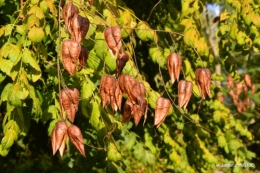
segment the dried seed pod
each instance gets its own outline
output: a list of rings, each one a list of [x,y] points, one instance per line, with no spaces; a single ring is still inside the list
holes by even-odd
[[[78,7],[74,5],[73,4],[72,2],[68,2],[64,7],[62,13],[63,19],[64,17],[65,25],[66,29],[70,32],[71,32],[71,19],[76,15],[78,15],[79,11],[78,12]]]
[[[228,75],[226,80],[227,82],[227,83],[228,88],[232,88],[230,89],[234,88],[234,82],[231,75]]]
[[[238,102],[238,95],[232,90],[230,90],[229,93],[233,100],[233,102],[236,106]]]
[[[78,109],[79,99],[79,91],[75,88],[66,88],[62,90],[61,89],[60,97],[60,101],[62,106],[66,112],[67,113],[67,117],[73,124],[75,116]]]
[[[121,31],[119,26],[115,26],[113,27],[109,27],[104,30],[104,37],[106,41],[108,47],[112,52],[114,56],[117,53],[121,52],[122,46],[121,35]]]
[[[69,138],[72,143],[83,156],[85,157],[85,153],[84,146],[83,137],[81,131],[77,126],[73,125],[72,125],[68,128],[68,132]]]
[[[89,27],[89,20],[86,18],[79,15],[74,15],[72,19],[71,20],[71,31],[70,33],[72,37],[72,39],[78,42],[81,42],[85,37],[88,31]]]
[[[207,94],[210,98],[211,96],[210,90],[211,78],[211,74],[209,70],[209,69],[204,68],[200,68],[195,71],[196,79],[196,83],[198,86],[200,93],[202,97],[202,99],[205,99]]]
[[[125,122],[129,123],[130,120],[132,115],[132,109],[133,105],[131,101],[132,100],[127,99],[124,105],[123,120],[123,122]]]
[[[117,58],[116,61],[116,76],[118,79],[124,67],[129,59],[128,55],[124,52],[120,52],[122,53],[119,53]]]
[[[170,54],[167,59],[167,66],[170,77],[172,84],[176,81],[175,80],[179,81],[180,69],[181,71],[182,65],[182,57],[178,54],[173,52],[173,53]]]
[[[136,104],[135,103],[132,107],[132,113],[134,117],[134,121],[136,126],[138,125],[141,119],[143,113],[140,106]]]
[[[238,101],[237,106],[237,108],[238,112],[242,113],[242,112],[246,111],[246,107],[244,103],[242,101]]]
[[[68,135],[67,130],[67,126],[65,122],[66,121],[60,120],[62,121],[58,121],[55,126],[52,132],[52,144],[53,156],[57,151],[59,149],[60,154],[62,157],[65,149],[66,140]]]
[[[243,90],[245,94],[246,95],[247,95],[248,89],[247,85],[243,83]]]
[[[180,80],[182,81],[179,81],[178,86],[178,103],[179,107],[183,107],[184,105],[184,109],[186,108],[191,97],[192,93],[193,86],[192,82],[184,80]]]
[[[239,95],[241,95],[239,94],[243,91],[244,85],[241,83],[236,83],[236,94]]]
[[[252,94],[254,94],[256,90],[255,85],[253,83],[251,86],[251,90]]]
[[[224,97],[222,93],[220,92],[218,92],[217,95],[217,100],[219,100],[222,104],[224,101]]]
[[[65,40],[62,44],[62,60],[64,68],[72,77],[73,75],[77,65],[79,56],[81,51],[81,46],[77,41],[69,40]]]
[[[118,81],[116,84],[115,96],[116,104],[117,106],[116,110],[114,111],[117,111],[117,107],[119,109],[120,110],[121,110],[122,98],[122,91],[120,89]]]
[[[81,51],[79,57],[79,63],[78,72],[82,70],[82,69],[85,65],[88,58],[88,52],[87,48],[83,47],[81,47]]]
[[[251,81],[250,75],[249,74],[245,74],[244,78],[245,84],[249,87],[251,87],[252,86]]]
[[[154,120],[154,125],[158,128],[165,119],[169,111],[171,104],[170,100],[162,97],[159,97],[156,102],[156,106]]]
[[[245,100],[246,105],[248,108],[251,104],[251,99],[248,97],[246,97]]]
[[[92,6],[93,2],[93,0],[88,0],[89,5]]]
[[[118,105],[116,104],[120,104],[120,93],[117,88],[117,82],[114,76],[108,75],[101,77],[101,79],[100,92],[102,100],[103,106],[104,107],[108,106],[108,104],[111,104],[111,107],[114,109],[112,110],[118,111],[116,110],[120,107],[117,107],[122,105]],[[117,100],[116,95],[117,94],[118,98],[118,100]],[[116,93],[115,95],[115,92],[118,92]],[[119,97],[118,95],[119,93]]]
[[[127,94],[133,102],[135,100],[135,96],[131,93],[133,93],[132,90],[133,86],[137,83],[136,82],[135,78],[127,74],[122,74],[119,78],[119,85],[122,92]]]

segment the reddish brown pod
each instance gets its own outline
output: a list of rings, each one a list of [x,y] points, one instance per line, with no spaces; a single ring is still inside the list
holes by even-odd
[[[134,100],[135,102],[135,97],[132,93],[132,89],[133,87],[137,82],[134,77],[131,76],[127,74],[122,74],[121,76],[120,74],[119,81],[119,85],[122,92],[127,94],[133,102]]]
[[[232,90],[230,90],[229,93],[233,100],[233,102],[236,106],[238,102],[238,95]]]
[[[115,26],[113,27],[109,27],[104,30],[104,37],[108,47],[112,52],[114,56],[117,53],[121,52],[122,47],[122,43],[121,39],[122,39],[121,35],[121,31],[119,26]]]
[[[241,113],[246,111],[246,106],[242,101],[238,101],[237,106],[238,113],[239,111]]]
[[[128,55],[124,52],[119,52],[118,56],[116,60],[116,76],[118,79],[120,75],[127,62],[129,59]]]
[[[111,107],[116,111],[121,108],[122,94],[122,93],[119,88],[118,84],[114,76],[108,75],[101,77],[100,92],[102,100],[102,103],[103,107],[107,107],[109,103],[110,105],[111,103]]]
[[[78,7],[72,4],[74,3],[71,2],[69,2],[63,7],[62,14],[65,24],[65,28],[66,26],[67,31],[71,32],[71,22],[72,18],[76,15],[77,16],[79,12],[78,9]]]
[[[61,104],[67,115],[67,117],[73,124],[75,117],[77,110],[78,112],[79,96],[79,91],[75,88],[66,88],[62,90],[61,91],[60,96],[60,100]]]
[[[200,68],[195,71],[196,79],[196,83],[198,86],[200,93],[202,97],[202,99],[205,99],[207,94],[210,98],[211,96],[210,90],[211,80],[211,73],[209,69],[205,68]]]
[[[154,125],[158,128],[165,119],[169,111],[171,104],[170,100],[162,97],[159,97],[156,102],[156,106],[154,120]]]
[[[70,33],[72,37],[72,39],[78,42],[81,42],[85,37],[89,29],[89,25],[90,23],[88,19],[79,15],[74,15],[72,19],[71,20],[71,31]]]
[[[184,80],[180,80],[182,81],[179,81],[178,86],[178,106],[180,107],[184,107],[184,109],[186,108],[190,99],[192,95],[193,86],[192,82]]]
[[[232,88],[230,89],[234,88],[234,82],[231,75],[228,75],[226,80],[228,88]]]
[[[239,94],[243,91],[244,87],[243,83],[236,83],[236,94],[239,95],[241,95]]]
[[[92,6],[93,2],[93,0],[88,0],[89,5]]]
[[[68,129],[68,132],[69,138],[71,142],[84,157],[85,157],[85,152],[84,147],[83,136],[80,129],[76,126],[75,125],[71,125]]]
[[[254,94],[256,90],[255,86],[256,85],[252,84],[251,89],[252,94]]]
[[[79,56],[81,52],[81,46],[77,41],[71,40],[65,40],[62,44],[62,60],[64,68],[71,76],[73,76],[78,62]]]
[[[68,136],[67,130],[67,126],[65,122],[66,121],[60,120],[62,121],[58,121],[55,126],[52,132],[52,138],[51,136],[52,140],[51,139],[52,143],[52,147],[53,153],[54,156],[57,151],[58,149],[62,157],[65,149],[67,136]]]
[[[182,65],[182,57],[178,54],[173,52],[173,53],[170,54],[167,59],[167,66],[170,77],[172,84],[176,81],[175,80],[179,81],[180,69],[181,71]]]
[[[244,78],[245,84],[249,87],[253,86],[252,85],[251,82],[251,78],[249,74],[245,74]]]
[[[79,63],[78,72],[82,70],[86,63],[88,58],[88,52],[87,48],[83,47],[81,47],[81,51],[79,57]]]
[[[132,109],[133,105],[131,100],[127,99],[124,105],[123,120],[123,122],[129,123],[130,120],[132,115]]]

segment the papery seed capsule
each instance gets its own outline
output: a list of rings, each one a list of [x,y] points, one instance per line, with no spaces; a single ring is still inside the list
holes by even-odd
[[[63,153],[65,149],[66,140],[68,135],[67,132],[67,126],[65,122],[66,121],[60,120],[62,121],[58,121],[55,126],[52,132],[52,146],[53,154],[54,156],[58,149],[60,152],[61,156],[63,156]]]
[[[79,11],[78,12],[78,7],[74,5],[73,4],[72,2],[68,2],[64,7],[62,11],[62,15],[64,19],[65,23],[65,26],[68,31],[71,32],[71,19],[72,19],[74,15],[78,15]]]
[[[104,30],[104,37],[106,41],[108,47],[112,52],[114,56],[117,53],[121,52],[122,46],[121,35],[121,31],[119,26],[115,26],[113,27],[109,27]]]
[[[167,66],[170,77],[172,84],[176,81],[175,80],[179,81],[180,69],[181,71],[182,65],[182,57],[178,54],[173,52],[173,53],[170,54],[167,59]]]
[[[186,108],[189,101],[191,97],[192,93],[193,86],[192,82],[184,80],[180,80],[182,81],[179,81],[178,86],[178,105],[179,107],[183,107],[184,105],[184,109]]]
[[[75,88],[66,88],[62,90],[61,89],[60,98],[61,105],[66,112],[67,113],[67,117],[73,124],[75,117],[77,110],[78,112],[79,96],[79,91]]]
[[[204,68],[200,68],[195,71],[196,81],[196,83],[198,86],[200,93],[202,97],[202,99],[205,99],[207,94],[210,98],[211,96],[210,90],[211,80],[211,74],[209,70],[209,69]]]
[[[116,76],[118,79],[120,75],[127,62],[129,59],[128,55],[124,52],[120,52],[118,55],[117,59],[116,60]]]
[[[245,74],[244,79],[245,82],[248,87],[251,87],[252,86],[251,81],[250,75],[249,74]]]
[[[156,102],[156,106],[154,120],[154,125],[158,128],[160,125],[165,119],[169,111],[171,104],[170,100],[162,97],[159,97]]]
[[[72,143],[83,156],[85,157],[85,153],[84,146],[83,137],[81,131],[77,126],[73,125],[72,125],[68,128],[68,132],[69,138]]]
[[[227,82],[227,83],[228,88],[232,88],[230,89],[234,88],[234,83],[231,75],[228,75],[226,80]]]

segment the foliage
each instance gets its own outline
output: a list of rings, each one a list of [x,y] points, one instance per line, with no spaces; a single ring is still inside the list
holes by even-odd
[[[260,45],[260,24],[259,1],[255,0],[220,1],[192,0],[139,1],[127,0],[94,0],[92,5],[80,0],[73,0],[74,5],[78,6],[80,15],[89,18],[90,28],[82,43],[89,51],[87,63],[81,71],[70,76],[63,67],[61,57],[61,43],[70,37],[66,30],[59,6],[63,7],[66,2],[54,0],[28,0],[21,5],[16,1],[0,0],[1,25],[0,32],[0,121],[3,125],[0,129],[0,154],[1,172],[103,172],[213,172],[217,170],[227,172],[241,172],[260,168],[250,167],[240,167],[226,168],[216,167],[216,164],[229,163],[252,163],[256,165],[260,158],[256,154],[259,150],[259,92],[260,83],[258,75],[259,69],[258,65]],[[135,126],[132,119],[129,123],[122,123],[122,110],[114,112],[111,107],[103,108],[99,91],[101,76],[116,74],[116,60],[107,47],[103,32],[107,26],[120,26],[123,39],[123,50],[128,54],[129,60],[121,73],[132,76],[146,87],[146,99],[149,105],[148,117],[146,123]],[[51,134],[56,123],[63,118],[59,100],[60,86],[74,88],[80,90],[80,101],[74,124],[80,128],[84,139],[86,159],[81,155],[72,144],[66,142],[66,149],[63,158],[58,155],[52,156],[51,145]],[[193,93],[186,110],[177,106],[178,95],[177,82],[171,84],[167,68],[167,58],[171,52],[176,52],[183,57],[183,67],[179,78],[193,82]],[[249,90],[251,105],[242,113],[238,112],[229,95],[229,89],[226,85],[225,78],[229,73],[236,82],[243,82],[244,73],[249,74],[256,87],[255,95]],[[212,80],[209,97],[203,100],[195,81],[195,71],[199,68],[208,68],[212,74]],[[168,114],[163,123],[157,128],[153,127],[156,101],[160,96],[171,99],[171,106]],[[224,8],[217,23],[212,24],[206,11],[207,3],[221,3]],[[217,28],[215,43],[219,42],[217,55],[208,32],[212,25]],[[216,97],[220,91],[225,97],[225,101],[221,102]],[[215,65],[221,65],[222,73],[215,71]],[[242,94],[239,99],[245,99]],[[125,95],[122,103],[126,101]]]

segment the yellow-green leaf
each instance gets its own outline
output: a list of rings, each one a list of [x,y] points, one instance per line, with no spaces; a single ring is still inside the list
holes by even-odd
[[[156,32],[149,27],[148,23],[147,23],[143,21],[139,21],[139,23],[138,23],[135,31],[137,35],[141,40],[146,41],[151,40],[157,42],[157,37]]]
[[[37,43],[42,41],[45,36],[45,35],[44,31],[40,28],[38,28],[34,26],[34,27],[31,28],[28,33],[28,37],[32,42]]]

